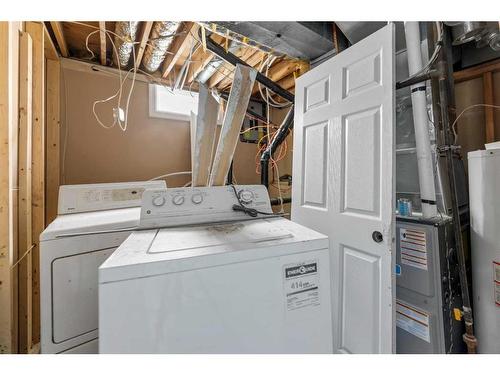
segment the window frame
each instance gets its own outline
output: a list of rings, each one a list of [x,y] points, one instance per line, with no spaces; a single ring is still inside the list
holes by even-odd
[[[185,121],[189,123],[191,118],[191,113],[184,114],[173,112],[158,110],[157,100],[158,94],[158,90],[164,87],[155,83],[150,83],[148,88],[149,92],[149,117],[154,118],[159,118],[172,120]],[[198,93],[196,92],[191,93],[196,96],[198,101]],[[183,94],[189,91],[182,90]],[[196,110],[192,111],[196,113]]]

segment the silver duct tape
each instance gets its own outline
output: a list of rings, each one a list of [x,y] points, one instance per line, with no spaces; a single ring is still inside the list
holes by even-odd
[[[114,63],[116,64],[120,63],[120,67],[127,67],[134,44],[136,37],[137,30],[139,21],[119,21],[121,22],[116,22],[115,33],[119,36],[115,36],[114,41],[115,45],[117,49],[118,56],[113,54]]]
[[[151,73],[155,72],[160,66],[165,57],[167,51],[171,44],[180,22],[167,21],[162,22],[155,22],[150,39],[146,48],[143,60],[143,65],[146,70]]]

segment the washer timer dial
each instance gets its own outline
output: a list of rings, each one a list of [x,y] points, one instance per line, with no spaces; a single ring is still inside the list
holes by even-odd
[[[241,190],[239,193],[239,197],[242,202],[246,204],[252,203],[254,196],[253,192],[249,190]]]

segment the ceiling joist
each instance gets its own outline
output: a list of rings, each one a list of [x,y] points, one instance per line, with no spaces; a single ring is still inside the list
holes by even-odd
[[[204,70],[207,65],[211,62],[214,57],[213,53],[209,51],[205,51],[201,48],[193,55],[192,62],[189,69],[187,80],[188,84],[194,81],[194,80],[200,72]],[[218,45],[222,42],[224,38],[217,34],[211,37]]]
[[[143,55],[147,45],[153,24],[153,21],[147,21],[142,23],[142,32],[141,36],[140,43],[137,48],[136,53],[136,67],[140,67],[142,60]]]
[[[68,57],[69,53],[64,34],[61,22],[57,21],[51,21],[50,23],[60,51],[62,56],[64,57]]]
[[[169,53],[167,54],[163,63],[162,77],[166,78],[172,70],[185,49],[190,43],[192,37],[195,36],[198,28],[197,24],[193,22],[183,22],[179,27],[177,34],[172,43],[169,49]]]
[[[59,55],[47,28],[44,23],[44,47],[45,57],[48,59],[54,60],[58,60],[59,59]]]
[[[106,25],[105,21],[99,21],[99,27],[100,47],[100,61],[101,65],[106,66],[107,64],[106,40]]]

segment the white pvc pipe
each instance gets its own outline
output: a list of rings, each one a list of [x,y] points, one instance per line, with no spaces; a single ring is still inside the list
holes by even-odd
[[[415,131],[416,147],[419,181],[422,204],[422,213],[424,217],[432,217],[437,215],[437,211],[433,162],[432,157],[428,124],[426,101],[425,81],[411,86],[411,92],[413,118]],[[423,68],[419,27],[419,22],[405,22],[405,31],[407,50],[407,57],[410,76],[420,71]]]

